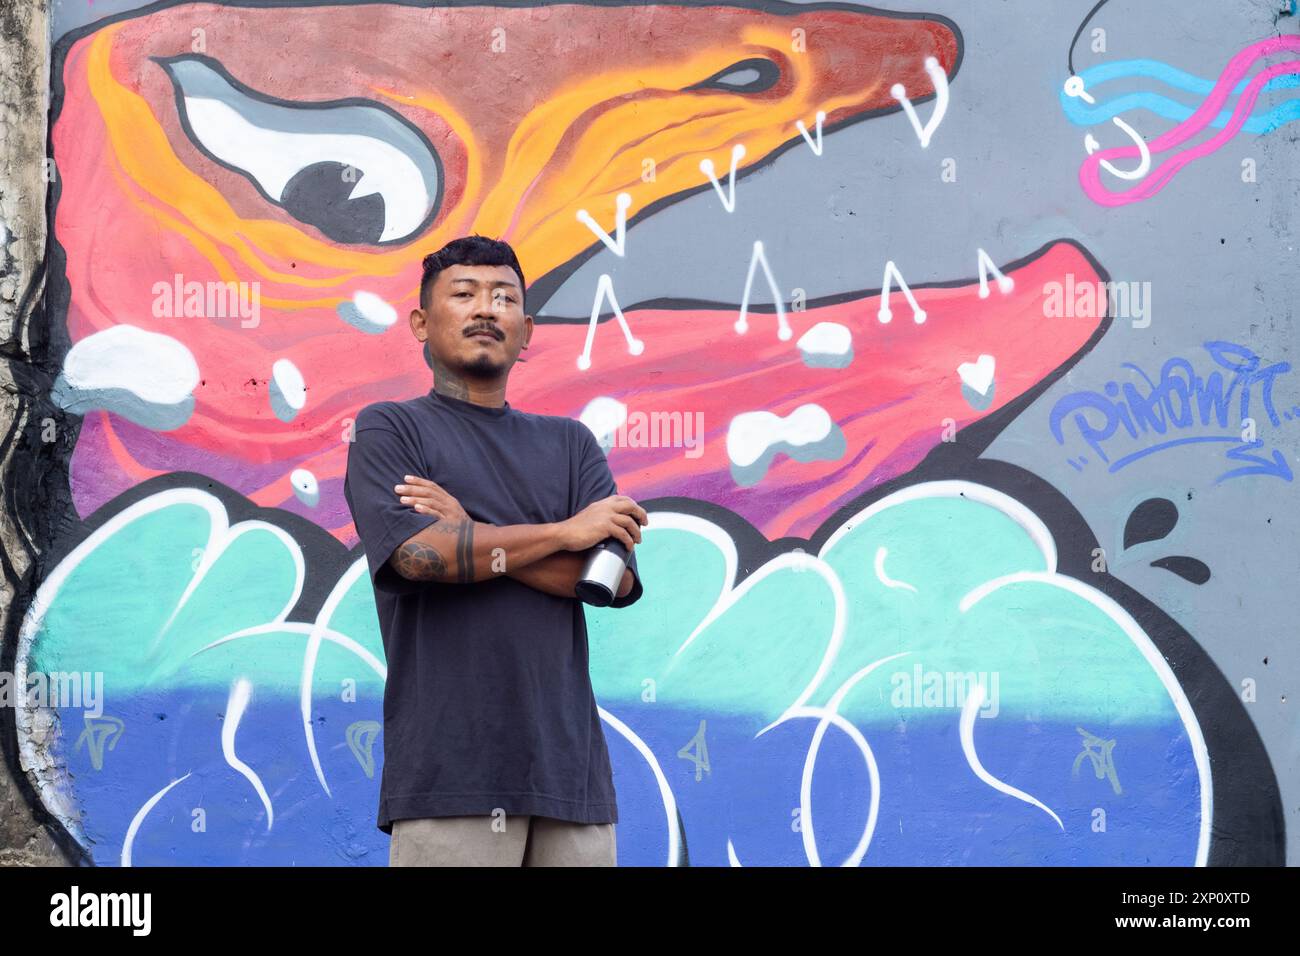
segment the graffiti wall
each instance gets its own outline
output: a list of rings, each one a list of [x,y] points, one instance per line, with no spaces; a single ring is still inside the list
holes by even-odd
[[[5,440],[53,447],[55,466],[5,476],[37,565],[5,627],[6,749],[35,806],[75,858],[94,865],[386,865],[388,837],[376,829],[386,668],[370,584],[341,485],[353,421],[364,404],[427,392],[432,374],[407,327],[425,254],[471,231],[508,240],[519,253],[538,330],[509,381],[512,407],[580,419],[599,437],[620,487],[651,512],[638,557],[646,597],[623,611],[588,608],[593,681],[616,775],[620,865],[1239,865],[1294,861],[1300,810],[1291,586],[1300,567],[1294,471],[1300,448],[1300,389],[1290,363],[1294,333],[1300,45],[1296,20],[1259,3],[825,3],[135,3],[119,0],[58,13],[53,57],[47,295],[28,314],[45,352],[30,378],[36,413]]]

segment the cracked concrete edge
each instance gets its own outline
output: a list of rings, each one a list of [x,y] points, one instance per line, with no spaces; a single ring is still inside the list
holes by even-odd
[[[51,372],[40,367],[49,362],[39,328],[33,340],[33,317],[41,315],[47,247],[46,166],[51,46],[49,0],[10,0],[0,6],[0,437],[0,474],[5,492],[0,502],[0,545],[3,549],[3,581],[0,585],[0,670],[13,671],[17,627],[10,614],[19,613],[28,598],[39,555],[14,510],[14,469],[23,454],[21,438],[27,421],[36,410],[34,391],[28,383]],[[73,861],[67,838],[35,795],[52,758],[41,741],[51,739],[52,726],[34,727],[31,714],[22,711],[24,730],[32,744],[25,759],[17,745],[18,710],[7,708],[0,712],[0,743],[4,746],[0,768],[0,866],[62,866]],[[41,767],[26,767],[32,756]],[[30,458],[22,466],[32,468]]]

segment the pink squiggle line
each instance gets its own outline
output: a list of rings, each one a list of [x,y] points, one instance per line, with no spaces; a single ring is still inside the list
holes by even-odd
[[[1292,60],[1269,67],[1257,74],[1242,92],[1231,121],[1214,138],[1186,150],[1162,164],[1138,185],[1126,191],[1112,192],[1101,185],[1100,166],[1102,160],[1139,157],[1141,153],[1137,146],[1122,146],[1100,151],[1088,157],[1080,168],[1080,183],[1086,194],[1099,205],[1115,207],[1149,198],[1161,189],[1187,164],[1218,149],[1238,132],[1251,114],[1262,87],[1274,76],[1300,72],[1300,61]],[[1164,152],[1186,141],[1206,127],[1219,113],[1234,87],[1258,59],[1283,50],[1300,50],[1300,37],[1285,36],[1262,41],[1247,47],[1230,61],[1211,93],[1188,119],[1148,144],[1151,155]]]

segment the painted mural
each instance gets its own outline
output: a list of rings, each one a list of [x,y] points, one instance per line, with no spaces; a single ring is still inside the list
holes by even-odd
[[[990,222],[985,240],[949,251],[965,266],[938,278],[913,259],[855,257],[834,291],[811,293],[782,267],[783,209],[742,227],[749,184],[781,174],[780,159],[822,162],[854,127],[894,123],[881,163],[926,164],[946,176],[945,119],[988,105],[962,96],[969,25],[938,12],[754,1],[742,3],[404,4],[164,3],[107,16],[71,31],[55,45],[50,286],[37,320],[60,356],[45,397],[52,418],[71,425],[58,525],[5,640],[16,688],[64,674],[82,700],[18,711],[6,727],[36,805],[90,865],[386,865],[388,837],[376,830],[385,664],[366,567],[341,489],[350,429],[364,404],[427,391],[431,372],[406,329],[425,254],[471,231],[508,240],[520,255],[538,328],[509,385],[514,408],[582,419],[603,443],[620,488],[652,512],[638,556],[647,596],[624,611],[588,609],[594,684],[616,773],[620,865],[1215,865],[1283,862],[1286,835],[1276,771],[1235,686],[1184,623],[1108,570],[1107,558],[1132,557],[1194,589],[1212,579],[1213,565],[1179,544],[1180,503],[1156,486],[1126,506],[1122,541],[1102,540],[1048,476],[985,454],[992,442],[1130,318],[1141,306],[1077,229],[1024,246]],[[1075,381],[1050,404],[1043,454],[1096,481],[1150,467],[1192,444],[1220,460],[1223,481],[1292,483],[1291,465],[1270,437],[1300,416],[1287,362],[1254,349],[1236,329],[1179,356],[1151,356]],[[1241,136],[1264,136],[1300,115],[1287,95],[1300,75],[1300,43],[1277,37],[1223,52],[1221,68],[1112,57],[1055,78],[1065,137],[1084,127],[1075,197],[1114,214],[1183,188],[1179,170]],[[686,295],[637,246],[638,227],[677,208],[738,239],[747,255],[709,263],[712,292]],[[925,224],[882,214],[876,230],[912,232]],[[1119,92],[1135,76],[1179,93]]]

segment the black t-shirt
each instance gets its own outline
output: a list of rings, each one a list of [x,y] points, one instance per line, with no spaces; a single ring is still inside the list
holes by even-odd
[[[453,495],[473,520],[499,525],[551,523],[565,520],[590,504],[618,492],[604,454],[590,429],[575,419],[477,405],[431,392],[414,400],[371,403],[358,414],[348,460],[344,492],[367,557],[388,667],[384,698],[384,759],[378,814],[378,829],[390,834],[394,819],[504,813],[543,816],[583,823],[617,823],[617,807],[608,752],[590,680],[588,643],[583,601],[543,593],[504,574],[471,584],[405,580],[387,562],[395,548],[437,519],[401,502],[393,488],[408,474],[431,479]],[[632,591],[611,606],[629,606],[642,595],[634,552],[628,562],[636,580]]]

